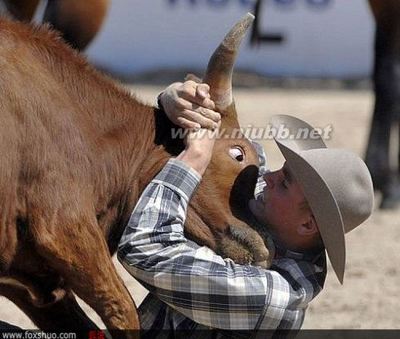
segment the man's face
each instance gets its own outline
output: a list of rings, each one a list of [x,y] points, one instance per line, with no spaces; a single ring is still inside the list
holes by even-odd
[[[298,230],[298,226],[307,221],[311,214],[310,209],[304,208],[305,202],[304,194],[300,186],[290,171],[289,167],[285,164],[281,169],[273,172],[266,173],[263,178],[266,183],[263,193],[259,195],[257,199],[252,199],[249,203],[249,207],[258,222],[268,226],[268,230],[275,236],[284,243],[293,243],[296,239]]]

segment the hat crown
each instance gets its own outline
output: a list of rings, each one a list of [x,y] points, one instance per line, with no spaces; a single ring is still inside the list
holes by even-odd
[[[299,155],[305,159],[315,170],[327,185],[337,203],[342,219],[345,233],[350,231],[365,221],[372,213],[374,197],[372,179],[365,163],[356,155],[346,150],[338,149],[325,148],[323,149],[315,149],[300,151]]]

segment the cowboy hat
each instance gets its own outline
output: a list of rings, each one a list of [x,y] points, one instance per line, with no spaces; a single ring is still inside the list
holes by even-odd
[[[285,133],[273,137],[297,181],[302,188],[306,199],[315,218],[322,239],[330,261],[338,279],[342,284],[344,275],[346,252],[344,235],[361,224],[372,214],[374,196],[371,176],[364,162],[356,155],[346,150],[327,148],[321,137],[312,126],[301,120],[287,115],[276,115],[270,120],[273,128],[282,130],[282,126],[286,129]]]

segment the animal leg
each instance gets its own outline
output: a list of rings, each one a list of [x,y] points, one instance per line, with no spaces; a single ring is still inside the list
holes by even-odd
[[[400,114],[400,74],[398,70],[400,66],[400,24],[396,19],[400,13],[400,5],[395,1],[380,2],[376,1],[370,1],[371,7],[375,17],[377,25],[375,39],[375,56],[374,73],[373,77],[376,97],[374,110],[366,155],[366,163],[370,170],[374,183],[375,188],[382,191],[383,197],[381,204],[381,208],[392,208],[396,206],[400,203],[400,191],[399,174],[391,169],[389,156],[390,152],[390,137],[392,130],[392,126],[397,126]]]
[[[391,128],[394,117],[394,99],[395,93],[392,91],[395,85],[394,81],[392,68],[394,64],[393,60],[381,52],[378,46],[382,44],[381,40],[386,39],[384,32],[380,32],[379,27],[376,32],[376,44],[375,59],[374,80],[376,97],[366,156],[366,162],[370,170],[374,180],[375,188],[382,190],[390,174],[389,161],[389,145]]]
[[[89,330],[97,328],[95,324],[88,318],[80,307],[71,291],[66,291],[62,298],[42,307],[38,306],[33,299],[29,289],[17,284],[0,283],[0,294],[11,300],[13,302],[29,317],[38,328],[48,331],[57,330],[74,330],[78,332],[87,332]]]
[[[40,0],[5,0],[4,2],[9,12],[17,19],[21,21],[25,21],[27,22],[31,21],[35,13],[35,12]]]
[[[92,40],[100,29],[106,15],[109,5],[110,0],[56,0],[49,0],[45,13],[44,20],[45,22],[49,22],[53,27],[61,32],[66,41],[70,43],[75,48],[82,51]]]
[[[114,329],[121,330],[130,329],[134,330],[139,329],[139,321],[134,302],[117,273],[112,261],[103,235],[95,220],[91,221],[80,220],[76,222],[67,222],[68,218],[62,211],[57,214],[59,222],[47,228],[43,222],[33,223],[33,230],[38,252],[47,260],[48,264],[61,274],[66,282],[78,296],[94,309],[101,318],[108,329]]]

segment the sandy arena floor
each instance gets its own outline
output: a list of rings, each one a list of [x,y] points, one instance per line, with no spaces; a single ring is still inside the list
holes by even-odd
[[[343,286],[340,285],[330,267],[324,291],[310,305],[303,328],[312,329],[379,329],[400,328],[400,314],[399,310],[400,292],[400,267],[395,259],[400,257],[399,251],[400,235],[400,210],[392,212],[384,212],[377,210],[364,226],[347,235],[347,269]],[[334,90],[314,91],[272,90],[256,89],[235,89],[236,102],[242,127],[246,127],[250,124],[255,127],[265,126],[269,117],[274,114],[292,114],[304,119],[315,126],[323,128],[329,125],[333,126],[332,138],[326,142],[331,147],[343,147],[352,150],[362,156],[364,151],[373,101],[372,94],[368,91],[350,91]],[[33,328],[32,322],[11,303],[2,297],[0,303],[0,319],[25,328]],[[119,270],[136,301],[140,302],[146,292],[119,265]],[[282,164],[282,160],[273,141],[262,141],[267,151],[271,168],[277,168]],[[132,89],[143,99],[151,103],[162,88],[147,86],[136,86]],[[94,319],[101,324],[93,311],[89,310]]]

